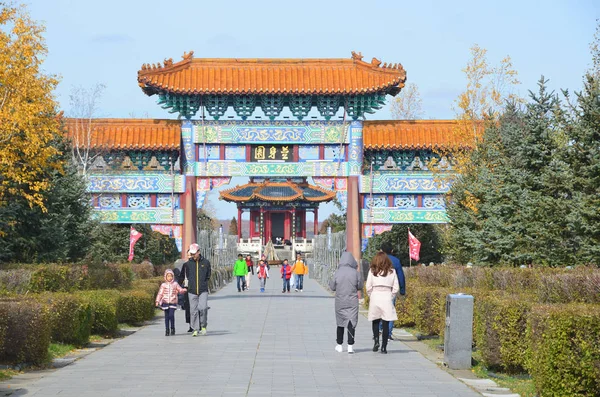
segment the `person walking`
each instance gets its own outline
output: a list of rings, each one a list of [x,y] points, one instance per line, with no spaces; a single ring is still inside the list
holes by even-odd
[[[268,277],[269,279],[269,273],[265,261],[261,260],[258,265],[257,272],[258,277],[260,285],[260,292],[265,292],[266,280]]]
[[[247,267],[248,272],[246,275],[246,289],[247,291],[250,287],[250,283],[251,279],[254,274],[254,269],[253,262],[251,258],[251,255],[248,254],[245,259]]]
[[[297,253],[296,261],[292,267],[292,271],[295,277],[295,291],[298,292],[298,291],[303,292],[303,283],[304,275],[308,273],[308,268],[302,258],[300,253]]]
[[[190,324],[193,331],[192,336],[197,337],[199,332],[203,335],[206,335],[208,307],[208,289],[211,272],[211,266],[209,261],[200,254],[198,244],[191,244],[189,248],[189,252],[192,257],[189,261],[185,263],[187,272],[181,272],[188,278],[188,298],[190,306],[191,320]]]
[[[175,280],[174,273],[171,269],[167,269],[164,274],[164,278],[165,282],[162,283],[157,294],[155,301],[155,306],[159,307],[164,311],[165,317],[165,336],[175,335],[175,321],[174,317],[178,302],[178,293],[184,293],[188,291],[179,285]]]
[[[283,288],[282,293],[285,293],[287,288],[287,292],[290,293],[290,280],[292,272],[291,271],[291,267],[289,264],[287,259],[284,259],[283,263],[281,267],[281,275],[283,282]]]
[[[344,252],[341,257],[338,268],[329,284],[329,288],[335,292],[335,311],[337,327],[336,344],[335,350],[338,352],[343,352],[343,345],[344,329],[347,328],[347,350],[350,354],[354,353],[353,347],[355,340],[355,331],[358,320],[359,304],[358,293],[363,287],[363,280],[358,268],[358,263],[350,252]]]
[[[193,258],[188,249],[187,253],[188,261],[183,264],[181,270],[177,276],[177,281],[183,288],[187,288],[189,283],[188,274],[189,276],[188,262]],[[187,293],[183,294],[182,303],[183,308],[185,311],[185,320],[189,327],[187,332],[193,332],[193,328],[191,326],[191,319],[190,304],[189,299]]]
[[[238,254],[238,258],[234,264],[233,273],[237,280],[237,288],[238,292],[242,292],[244,288],[245,279],[248,272],[246,261],[243,258],[243,254]]]
[[[399,291],[400,295],[405,295],[405,278],[401,264],[400,259],[393,254],[393,249],[391,243],[387,242],[383,242],[380,248],[388,257],[391,261],[394,269],[397,275],[399,284]],[[389,340],[393,340],[393,331],[394,323],[393,321],[389,323],[389,332],[388,336]],[[394,294],[392,300],[393,307],[395,308],[397,296],[397,294]],[[382,331],[382,325],[380,325],[380,331]]]
[[[380,251],[376,254],[371,263],[370,270],[367,278],[366,287],[367,293],[370,298],[369,303],[368,320],[372,322],[372,327],[374,343],[373,351],[377,352],[380,346],[379,339],[379,326],[381,321],[383,328],[383,336],[381,346],[381,353],[387,354],[387,348],[389,328],[389,321],[393,321],[397,320],[397,316],[395,308],[392,304],[392,297],[398,292],[399,288],[398,278],[395,271],[392,266],[392,262],[385,253]]]

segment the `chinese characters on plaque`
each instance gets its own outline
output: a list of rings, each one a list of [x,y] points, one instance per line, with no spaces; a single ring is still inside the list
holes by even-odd
[[[293,162],[293,145],[251,145],[251,162],[269,161]]]

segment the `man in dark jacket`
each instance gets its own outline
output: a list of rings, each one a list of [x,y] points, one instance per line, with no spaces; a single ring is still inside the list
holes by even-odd
[[[183,283],[186,277],[188,281],[188,298],[190,306],[191,318],[191,328],[193,328],[193,337],[198,336],[199,330],[202,335],[206,335],[208,304],[208,291],[211,268],[210,262],[200,254],[198,244],[190,244],[189,252],[192,257],[182,268],[186,270],[181,272],[179,281]]]

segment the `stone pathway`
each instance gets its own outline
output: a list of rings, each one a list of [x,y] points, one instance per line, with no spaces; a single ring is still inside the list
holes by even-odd
[[[335,352],[334,298],[313,280],[305,280],[305,292],[281,293],[279,277],[269,279],[266,293],[258,292],[258,281],[254,278],[249,292],[238,293],[233,283],[209,297],[208,335],[193,338],[187,331],[183,311],[176,311],[177,335],[165,338],[162,318],[123,339],[117,341],[61,369],[46,371],[41,376],[25,378],[18,377],[0,384],[0,393],[33,396],[197,396],[334,396],[473,397],[482,396],[398,340],[389,343],[387,355],[372,352],[370,323],[362,315],[359,320],[354,355]]]

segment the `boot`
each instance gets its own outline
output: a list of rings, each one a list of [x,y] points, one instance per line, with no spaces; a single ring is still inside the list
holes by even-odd
[[[170,334],[168,327],[165,332],[165,336],[169,336]]]
[[[381,349],[381,353],[383,354],[387,354],[387,346],[383,345],[382,345]]]
[[[175,328],[171,328],[171,332],[170,332],[172,336],[175,335]]]
[[[373,338],[374,340],[373,352],[377,352],[379,349],[380,345],[379,340],[379,336]]]

